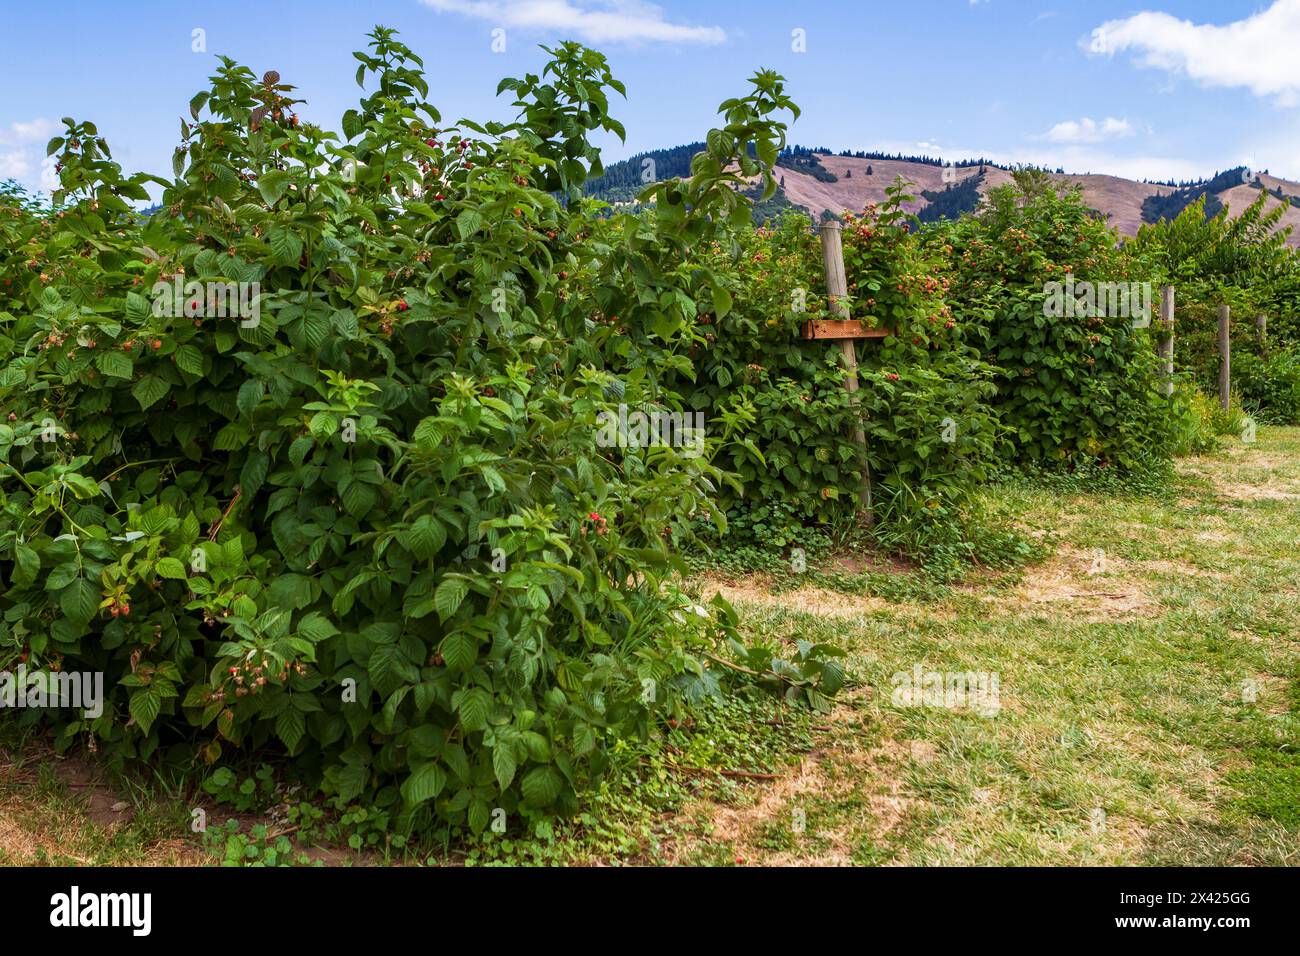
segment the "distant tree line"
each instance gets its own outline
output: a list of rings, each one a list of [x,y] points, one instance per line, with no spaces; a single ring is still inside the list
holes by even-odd
[[[832,183],[837,181],[838,177],[823,166],[820,157],[817,152],[800,147],[793,147],[782,152],[777,158],[777,166],[806,174],[822,182]]]
[[[844,150],[834,155],[845,157],[874,160],[883,160],[915,163],[929,166],[940,167],[950,165],[949,161],[931,156],[917,155],[894,154],[875,151],[854,151]],[[963,168],[977,166],[991,166],[997,168],[1006,168],[984,158],[978,159],[965,159],[951,162],[952,167]]]
[[[947,185],[943,190],[921,190],[921,196],[927,200],[927,204],[917,215],[922,223],[930,223],[942,220],[957,220],[961,215],[973,212],[978,206],[980,199],[979,189],[986,175],[982,172],[977,175],[969,177],[959,183]]]
[[[1142,218],[1145,223],[1152,224],[1164,219],[1172,221],[1187,208],[1204,197],[1205,216],[1209,220],[1223,209],[1223,203],[1217,198],[1218,193],[1244,183],[1243,174],[1247,168],[1240,166],[1217,174],[1207,180],[1181,185],[1168,195],[1154,195],[1146,198],[1142,205]]]
[[[694,142],[685,145],[639,153],[628,159],[611,164],[605,168],[604,174],[583,183],[583,191],[585,195],[611,202],[634,200],[649,183],[643,178],[647,172],[652,172],[654,181],[689,176],[691,159],[706,147],[703,142]],[[646,159],[654,163],[652,168],[646,167]]]
[[[1176,188],[1195,188],[1209,184],[1212,180],[1229,174],[1227,173],[1216,173],[1216,176],[1211,179],[1183,180],[1158,180],[1143,178],[1141,182],[1148,185]],[[1227,172],[1239,174],[1246,167],[1237,167]],[[1270,171],[1266,169],[1257,173],[1257,175],[1267,175]]]

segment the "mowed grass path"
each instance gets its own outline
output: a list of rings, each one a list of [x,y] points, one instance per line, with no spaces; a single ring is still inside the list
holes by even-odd
[[[1023,572],[976,579],[933,601],[902,603],[807,588],[773,593],[757,578],[722,583],[750,631],[844,646],[852,684],[826,718],[792,714],[788,733],[745,711],[702,725],[653,776],[625,783],[616,808],[597,801],[588,818],[538,861],[774,865],[1300,864],[1300,429],[1260,429],[1256,444],[1233,443],[1217,457],[1180,461],[1178,484],[1165,499],[1070,495],[1035,489],[991,489],[988,505],[1050,543],[1054,557]],[[119,864],[211,862],[188,833],[188,803],[150,786],[112,793],[78,784],[42,745],[11,748],[0,762],[0,864],[43,862]],[[892,678],[919,665],[924,672],[997,674],[998,709],[984,716],[965,707],[897,706]],[[743,771],[728,777],[683,776],[670,767],[682,762]]]
[[[686,807],[668,858],[685,863],[991,865],[1300,864],[1300,429],[1265,429],[1253,445],[1234,443],[1217,457],[1180,461],[1178,486],[1165,501],[999,488],[989,494],[989,505],[1055,543],[1055,557],[1020,574],[960,588],[952,597],[925,604],[901,605],[816,591],[766,595],[742,581],[727,589],[749,627],[780,636],[830,641],[849,650],[848,669],[859,684],[829,720],[816,748],[772,786],[749,789],[726,804],[702,801]],[[898,706],[894,677],[920,664],[925,672],[997,674],[1000,708],[991,716],[944,706]]]

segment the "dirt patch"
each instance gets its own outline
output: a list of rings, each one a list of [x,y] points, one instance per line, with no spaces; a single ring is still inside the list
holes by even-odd
[[[96,768],[80,758],[73,756],[51,755],[50,759],[56,776],[69,791],[83,800],[87,817],[98,826],[110,828],[130,819],[132,814],[130,804],[118,796],[105,782]]]
[[[833,572],[852,574],[879,573],[904,575],[915,572],[918,567],[914,562],[910,562],[900,557],[872,552],[855,552],[834,553],[826,562],[826,570]]]
[[[1282,479],[1294,476],[1294,462],[1289,457],[1255,452],[1250,445],[1230,451],[1230,455],[1237,467],[1237,477],[1247,477],[1249,481],[1232,481],[1223,476],[1221,468],[1211,469],[1180,462],[1180,472],[1209,482],[1213,487],[1216,497],[1239,501],[1276,500],[1300,500],[1300,490],[1294,482]]]
[[[1119,620],[1150,616],[1158,612],[1157,603],[1143,590],[1131,563],[1100,551],[1088,552],[1068,547],[1061,549],[1053,559],[1026,572],[1018,588],[1011,596],[989,595],[982,600],[998,603],[1010,601],[1029,611],[1050,610],[1090,621]]]
[[[779,608],[791,611],[827,617],[846,618],[865,615],[884,610],[897,610],[900,606],[882,598],[862,595],[847,595],[811,586],[774,594],[770,590],[770,579],[760,574],[740,580],[728,581],[710,576],[695,579],[706,597],[718,592],[731,604],[741,603]]]
[[[1191,564],[1164,560],[1141,562],[1141,568],[1172,576],[1187,576],[1207,578],[1220,581],[1229,580],[1229,575],[1223,572],[1204,569]]]
[[[60,864],[100,865],[199,866],[209,864],[212,860],[182,839],[163,840],[133,849],[130,861],[105,860],[87,846],[86,827],[93,826],[81,812],[61,807],[52,807],[47,800],[35,800],[20,792],[9,792],[0,797],[0,865],[17,866]]]
[[[854,866],[853,852],[866,836],[877,843],[904,824],[917,801],[905,793],[902,768],[913,762],[929,762],[937,752],[929,742],[885,740],[874,747],[857,738],[862,712],[847,701],[827,716],[839,739],[809,753],[794,770],[750,793],[753,802],[735,806],[702,799],[681,809],[680,818],[693,820],[710,840],[733,847],[741,863],[767,866]],[[819,809],[828,806],[855,806],[852,818],[827,821]],[[794,846],[779,849],[764,845],[774,832],[787,833]],[[668,847],[668,860],[681,863],[694,841]]]
[[[1273,483],[1259,484],[1247,484],[1218,481],[1215,486],[1217,495],[1231,500],[1246,501],[1271,500],[1300,500],[1300,494],[1280,488]]]
[[[1218,543],[1231,541],[1235,540],[1233,536],[1224,532],[1212,531],[1201,531],[1195,534],[1196,540]]]
[[[212,860],[184,838],[152,840],[132,850],[129,859],[103,858],[107,846],[100,833],[110,832],[132,821],[132,806],[111,788],[93,764],[79,757],[60,755],[42,744],[30,744],[20,753],[0,750],[0,865],[33,865],[55,863],[168,866],[193,866],[209,864]],[[42,787],[40,767],[49,768],[66,798],[51,800]]]

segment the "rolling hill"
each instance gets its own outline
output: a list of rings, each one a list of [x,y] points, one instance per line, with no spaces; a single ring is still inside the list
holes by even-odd
[[[916,201],[907,205],[924,220],[952,216],[971,208],[991,189],[1012,181],[1011,170],[985,162],[965,161],[947,169],[937,161],[921,157],[897,157],[880,154],[837,155],[826,151],[794,147],[781,156],[778,171],[780,190],[759,214],[768,215],[788,205],[801,207],[817,219],[827,212],[838,214],[884,201],[886,188],[899,176],[915,184]],[[1251,174],[1247,183],[1239,167],[1195,183],[1155,184],[1101,174],[1049,173],[1056,181],[1080,185],[1086,202],[1105,216],[1124,235],[1135,235],[1141,224],[1175,214],[1204,193],[1211,197],[1206,206],[1213,212],[1222,204],[1237,213],[1255,200],[1261,187],[1272,195],[1269,208],[1280,202],[1290,206],[1281,223],[1293,227],[1290,244],[1300,246],[1300,184],[1266,174]],[[609,166],[605,175],[586,184],[585,193],[611,201],[628,202],[639,190],[639,178],[649,158],[660,178],[688,173],[690,156],[699,147],[698,143],[669,150],[648,152]]]

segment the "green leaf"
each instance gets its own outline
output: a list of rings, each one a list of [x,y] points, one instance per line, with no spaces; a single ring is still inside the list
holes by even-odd
[[[142,410],[146,409],[155,404],[167,394],[170,387],[164,380],[154,375],[149,375],[139,381],[132,389],[132,393],[140,404]]]
[[[242,494],[250,498],[256,495],[264,483],[270,466],[270,457],[265,451],[252,451],[245,462],[240,474],[240,485]]]
[[[485,222],[482,215],[475,209],[466,209],[459,214],[456,221],[457,230],[462,240],[467,239],[479,231],[483,226]]]
[[[19,544],[15,546],[15,566],[12,576],[12,582],[15,587],[24,588],[31,586],[35,581],[38,575],[41,563],[39,554],[33,549],[25,545]]]
[[[413,806],[434,798],[445,788],[447,777],[445,770],[436,762],[430,761],[418,766],[401,786],[401,793],[407,804]]]
[[[517,766],[513,745],[507,742],[498,740],[492,751],[493,769],[501,791],[505,792],[514,778]]]
[[[732,296],[727,290],[719,286],[712,287],[712,298],[715,314],[717,319],[722,319],[731,311],[733,304]]]
[[[283,265],[298,265],[303,249],[303,241],[296,233],[284,226],[276,226],[271,229],[268,238],[272,253],[277,263]]]
[[[367,664],[371,680],[376,690],[381,694],[386,696],[394,691],[405,682],[415,683],[419,678],[419,672],[403,656],[400,648],[394,644],[386,644],[375,648],[371,654]]]
[[[371,510],[378,501],[379,493],[372,485],[353,478],[349,476],[344,479],[340,486],[340,497],[348,513],[354,517],[359,518]]]
[[[155,567],[156,573],[161,577],[169,579],[182,580],[188,577],[185,565],[180,560],[173,557],[164,557],[159,560]]]
[[[45,587],[47,592],[58,591],[77,579],[80,572],[74,559],[56,566],[46,578]]]
[[[289,175],[283,170],[272,169],[262,174],[258,180],[257,187],[259,192],[268,206],[273,206],[283,196],[289,185]]]
[[[594,750],[598,742],[595,730],[588,723],[578,723],[573,730],[574,754],[582,756]]]
[[[475,798],[468,807],[467,820],[473,833],[478,834],[483,832],[487,827],[491,817],[491,808],[487,802],[479,798]]]
[[[335,772],[327,774],[335,785],[339,799],[346,803],[352,801],[364,791],[369,781],[369,772],[366,767],[358,764],[346,764],[337,768],[330,768]]]
[[[430,515],[423,515],[414,521],[404,537],[404,544],[417,560],[426,561],[433,557],[446,541],[446,529],[437,519]]]
[[[313,437],[318,441],[322,442],[331,436],[337,431],[339,424],[338,418],[333,413],[325,411],[321,411],[312,416],[308,427]]]
[[[302,618],[298,623],[297,632],[302,636],[315,643],[329,638],[339,633],[338,629],[321,612],[313,611]]]
[[[345,137],[349,140],[353,139],[360,135],[364,130],[364,123],[358,111],[354,109],[349,109],[343,114],[342,121],[342,129]]]
[[[66,617],[79,623],[88,622],[95,614],[100,595],[98,590],[87,578],[81,577],[65,589],[60,598],[60,607]]]
[[[444,622],[455,613],[463,602],[469,591],[468,581],[462,577],[447,576],[439,585],[435,594],[435,606],[440,617]]]
[[[145,296],[135,292],[128,292],[126,296],[126,318],[133,323],[141,323],[148,319],[152,313],[150,302]]]
[[[545,807],[551,805],[563,790],[564,781],[559,771],[553,766],[534,767],[523,778],[521,788],[525,803],[534,807]]]
[[[130,359],[122,351],[114,349],[107,349],[97,354],[95,360],[96,366],[104,375],[117,378],[130,379],[134,372],[134,367]]]
[[[458,711],[463,728],[469,732],[485,729],[492,708],[492,697],[489,692],[481,688],[475,687],[466,691],[459,702]]]
[[[288,455],[290,461],[296,466],[301,466],[310,452],[316,446],[313,438],[309,436],[300,436],[291,444]]]
[[[414,442],[424,451],[431,451],[439,445],[445,437],[446,425],[439,418],[430,417],[422,420],[415,429],[412,436]]]
[[[306,726],[306,718],[302,711],[294,707],[286,707],[280,714],[276,721],[276,733],[284,743],[292,755],[295,751],[305,732]]]
[[[178,349],[175,356],[177,366],[183,371],[193,375],[204,375],[204,356],[197,347],[188,343]]]
[[[161,710],[161,694],[155,686],[150,685],[134,691],[129,698],[128,710],[143,733],[147,734]]]
[[[477,660],[478,650],[478,642],[469,632],[460,631],[450,635],[444,639],[440,648],[446,667],[455,672],[461,672],[469,670]]]
[[[242,383],[238,391],[236,401],[236,407],[243,414],[248,414],[261,400],[265,393],[265,386],[261,379],[251,378]]]

